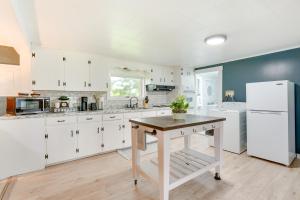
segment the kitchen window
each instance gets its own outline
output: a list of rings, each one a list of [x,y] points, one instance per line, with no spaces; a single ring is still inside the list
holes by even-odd
[[[123,98],[128,98],[133,96],[138,97],[142,97],[143,85],[143,79],[139,77],[127,77],[115,76],[111,76],[110,79],[110,97],[118,99]]]

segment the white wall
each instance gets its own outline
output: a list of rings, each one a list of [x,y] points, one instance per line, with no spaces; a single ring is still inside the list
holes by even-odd
[[[13,46],[20,55],[20,66],[6,65],[0,64],[0,96],[15,95],[18,91],[27,92],[30,88],[30,51],[25,39],[18,25],[17,20],[15,16],[14,11],[9,0],[0,0],[0,25],[1,29],[0,34],[0,45]]]

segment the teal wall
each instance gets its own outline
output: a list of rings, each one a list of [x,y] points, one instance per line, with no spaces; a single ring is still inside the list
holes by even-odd
[[[246,101],[246,83],[251,82],[267,81],[282,80],[289,80],[295,83],[296,121],[296,149],[297,153],[300,153],[300,48],[255,57],[229,62],[218,64],[223,66],[223,95],[225,90],[231,89],[235,91],[235,101]]]

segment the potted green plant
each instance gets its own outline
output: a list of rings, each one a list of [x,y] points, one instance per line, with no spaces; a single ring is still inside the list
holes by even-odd
[[[179,96],[172,102],[170,107],[172,110],[173,115],[173,119],[185,119],[187,111],[189,107],[189,104],[186,99],[185,96],[181,95],[182,96]]]

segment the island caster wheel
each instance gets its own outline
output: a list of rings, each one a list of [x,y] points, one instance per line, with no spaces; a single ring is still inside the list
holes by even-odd
[[[137,185],[138,181],[136,180],[134,180],[134,185]]]
[[[215,180],[221,180],[220,174],[219,173],[215,173],[215,177],[214,175]]]

